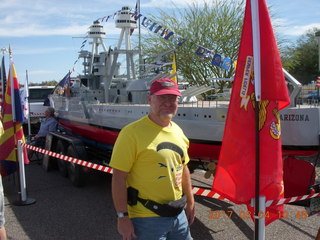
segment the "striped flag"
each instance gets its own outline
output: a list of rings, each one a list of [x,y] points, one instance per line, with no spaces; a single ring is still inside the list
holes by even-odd
[[[15,172],[17,168],[17,144],[18,140],[25,141],[22,125],[24,119],[23,114],[20,96],[19,89],[19,85],[16,72],[13,61],[11,60],[10,68],[9,72],[7,85],[3,105],[3,121],[2,119],[4,133],[0,137],[0,161],[1,175],[6,176],[11,174]],[[26,150],[24,147],[24,155],[25,163],[29,163]]]
[[[320,75],[317,79],[316,83],[316,87],[320,87]]]

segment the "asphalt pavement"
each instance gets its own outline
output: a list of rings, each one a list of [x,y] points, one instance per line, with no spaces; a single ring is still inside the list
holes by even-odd
[[[17,176],[7,177],[3,179],[5,194],[5,207],[6,227],[9,240],[57,240],[76,240],[121,239],[116,230],[116,218],[111,196],[111,175],[93,170],[87,175],[85,187],[77,188],[72,185],[68,178],[63,177],[55,170],[47,172],[35,161],[26,166],[27,198],[37,200],[34,204],[21,206],[17,206],[19,198],[18,192],[19,186]],[[230,202],[200,196],[196,196],[196,219],[190,230],[195,240],[253,239],[254,233],[254,224],[251,219],[247,219],[244,213],[248,210],[243,205],[236,205]],[[287,218],[277,220],[266,227],[266,239],[288,240],[314,239],[320,226],[320,214],[305,218],[303,214],[304,208],[291,205],[286,205]],[[203,171],[197,171],[193,176],[193,185],[209,186],[212,180],[203,179]]]

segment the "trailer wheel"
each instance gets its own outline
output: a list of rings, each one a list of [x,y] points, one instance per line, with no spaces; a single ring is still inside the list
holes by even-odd
[[[67,162],[61,159],[57,158],[57,162],[58,168],[60,175],[64,176],[65,177],[66,177],[68,172],[67,169]],[[63,141],[59,140],[57,143],[56,148],[56,152],[60,154],[66,155],[66,152],[65,147],[63,143]]]
[[[70,179],[74,186],[79,187],[83,186],[85,182],[85,172],[83,171],[83,167],[77,164],[70,162],[69,163],[67,166],[69,179]],[[79,157],[73,145],[70,145],[67,152],[69,157],[79,158]]]

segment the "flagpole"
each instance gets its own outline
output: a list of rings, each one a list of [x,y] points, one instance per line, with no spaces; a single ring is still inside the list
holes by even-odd
[[[261,101],[261,68],[260,47],[260,32],[259,11],[258,12],[259,5],[259,1],[257,0],[251,0],[251,7],[252,23],[253,47],[254,67],[254,79],[255,95],[256,101]]]
[[[139,16],[138,23],[138,34],[139,38],[138,36],[139,42],[139,78],[141,78],[142,74],[142,60],[141,45],[141,30],[140,19],[141,19]],[[140,0],[137,0],[138,6],[138,12],[140,15]]]
[[[250,0],[251,4],[252,28],[253,52],[254,62],[254,78],[255,98],[256,102],[255,107],[256,136],[256,162],[255,177],[255,211],[254,216],[255,224],[254,239],[259,240],[265,240],[265,225],[264,212],[261,212],[261,209],[265,209],[265,204],[263,204],[259,201],[265,199],[260,197],[260,146],[259,123],[259,116],[261,96],[261,74],[260,41],[260,36],[259,9],[259,0]]]
[[[31,130],[30,115],[30,110],[29,95],[28,74],[27,69],[26,72],[26,83],[25,83],[27,86],[25,96],[27,99],[28,107],[27,105],[28,109],[28,114],[27,118],[28,124],[28,138],[30,141],[31,137]]]
[[[21,206],[30,205],[36,203],[36,200],[32,198],[28,198],[27,194],[26,179],[25,175],[24,158],[23,149],[21,145],[22,144],[22,140],[18,140],[18,154],[19,170],[20,182],[19,180],[20,185],[19,200],[18,200],[13,203],[17,206]]]
[[[16,130],[16,117],[15,106],[14,89],[14,82],[13,78],[15,78],[11,75],[13,75],[13,69],[12,63],[13,61],[12,56],[12,52],[10,44],[9,47],[9,54],[10,64],[9,73],[10,79],[9,77],[10,85],[11,103],[12,112],[13,128],[14,134],[13,134],[15,146],[16,157],[17,155],[17,147]]]
[[[175,57],[175,63],[176,77],[176,81],[178,84],[178,79],[177,66],[178,66],[177,62],[177,58],[176,51],[173,52],[173,53]]]
[[[3,54],[0,67],[1,72],[0,70],[1,77],[0,75],[0,81],[2,82],[0,82],[2,89],[2,95],[0,105],[1,114],[2,114],[4,101],[5,91],[6,91],[5,87],[6,83],[5,82],[6,80],[4,76],[5,76],[4,61],[4,56],[7,51],[7,49],[5,48],[1,48],[2,56]]]

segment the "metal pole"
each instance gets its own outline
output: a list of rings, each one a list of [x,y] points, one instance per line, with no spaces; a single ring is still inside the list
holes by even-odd
[[[17,144],[18,152],[19,169],[20,177],[20,198],[22,202],[25,202],[27,200],[26,191],[25,171],[24,164],[24,158],[21,143],[23,142],[20,140],[18,140],[18,146]]]
[[[320,33],[319,31],[318,42],[318,68],[320,74]]]
[[[259,237],[261,237],[261,219],[259,219],[259,215],[260,203],[259,198],[260,200],[260,145],[259,124],[259,101],[255,101],[255,125],[256,133],[255,131],[256,137],[255,141],[256,143],[256,154],[255,181],[255,194],[254,215],[254,220],[255,224],[254,239],[257,240],[262,240],[264,239]]]
[[[139,44],[139,78],[141,78],[142,74],[142,54],[141,50],[142,52],[141,47],[141,28],[140,19],[141,19],[139,16],[138,23],[138,28],[139,32],[138,30]],[[140,15],[140,0],[138,2],[138,12]]]
[[[28,73],[26,69],[26,83],[24,83],[28,85],[27,86],[25,96],[27,99],[28,107],[27,105],[28,109],[28,114],[27,118],[28,126],[28,137],[30,141],[31,137],[31,130],[30,115],[30,109],[29,94],[28,79]]]
[[[259,6],[259,1],[257,0],[251,0],[251,13],[252,17],[251,22],[252,20],[252,34],[254,65],[254,79],[255,97],[256,101],[260,101],[261,99],[261,69],[260,48],[260,33],[259,12],[258,10]]]
[[[264,240],[265,226],[264,221],[259,216],[261,206],[260,205],[260,146],[259,123],[259,106],[261,99],[261,67],[260,44],[260,32],[259,9],[259,0],[250,0],[251,6],[251,12],[252,34],[253,51],[254,63],[254,77],[255,99],[255,113],[256,135],[256,162],[255,177],[256,175],[255,182],[255,210],[254,215],[255,221],[255,225],[254,240]]]
[[[315,35],[318,41],[318,71],[319,71],[317,80],[316,80],[317,94],[317,99],[319,99],[319,87],[317,87],[318,82],[317,81],[318,80],[320,76],[319,77],[320,73],[320,31],[316,31],[318,32],[315,32]]]
[[[23,149],[21,145],[22,144],[22,140],[18,140],[17,149],[18,158],[19,166],[20,187],[20,193],[19,191],[20,199],[14,203],[15,205],[19,206],[30,205],[35,203],[36,201],[35,199],[29,198],[27,197],[26,184],[25,175],[24,158]]]
[[[318,40],[318,65],[319,75],[320,73],[320,31],[317,31],[315,34],[315,35]]]
[[[266,214],[265,216],[266,210],[266,197],[264,196],[260,196],[259,198],[259,202],[258,215],[254,215],[255,221],[258,220],[259,220],[257,226],[259,230],[255,232],[255,239],[264,240],[265,240],[265,220]],[[251,200],[251,204],[250,205],[256,209],[256,198],[252,198]],[[256,225],[255,226],[256,228]]]

